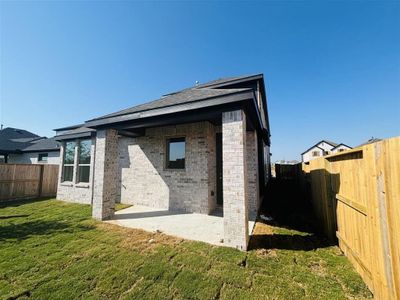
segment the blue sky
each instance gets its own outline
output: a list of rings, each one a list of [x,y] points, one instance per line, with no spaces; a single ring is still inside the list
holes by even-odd
[[[99,2],[4,2],[0,3],[0,121],[6,126],[27,129],[42,135],[53,136],[51,129],[73,124],[157,98],[162,94],[192,85],[197,81],[204,82],[221,77],[258,73],[265,73],[272,137],[272,159],[298,159],[301,152],[322,138],[353,145],[361,144],[372,136],[384,138],[400,135],[400,2],[323,1],[313,2],[160,2],[150,3],[125,1]]]

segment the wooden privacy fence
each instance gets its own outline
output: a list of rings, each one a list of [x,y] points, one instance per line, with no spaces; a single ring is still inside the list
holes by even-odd
[[[400,136],[337,154],[314,159],[307,164],[302,163],[302,171],[299,179],[310,193],[314,211],[327,236],[333,239],[337,238],[339,246],[355,267],[377,299],[400,299]]]
[[[48,197],[55,196],[57,191],[58,173],[58,165],[21,164],[0,164],[0,201],[29,198],[42,197]]]

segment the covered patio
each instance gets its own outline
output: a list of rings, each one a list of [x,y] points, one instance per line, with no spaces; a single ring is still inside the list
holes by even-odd
[[[153,208],[139,205],[135,205],[116,212],[112,220],[106,222],[121,226],[132,228],[141,229],[152,232],[160,231],[169,235],[191,240],[200,241],[215,245],[224,246],[224,225],[223,221],[222,210],[217,211],[215,214],[210,215],[194,213],[187,213],[171,211],[164,209]],[[249,233],[252,233],[255,222],[249,220]]]

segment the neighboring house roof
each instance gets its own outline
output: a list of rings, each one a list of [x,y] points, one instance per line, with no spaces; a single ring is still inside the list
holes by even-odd
[[[351,149],[353,148],[343,143],[341,143],[331,149],[332,150],[334,150],[340,147],[340,146],[344,146],[350,149]]]
[[[324,142],[332,146],[333,147],[335,147],[339,145],[340,144],[338,144],[334,142],[332,142],[328,140],[322,140],[312,146],[302,153],[300,154],[302,155],[311,150],[312,148],[317,147],[321,149],[322,151],[323,149],[317,146],[319,145],[319,144],[323,142]]]
[[[51,151],[58,151],[60,150],[60,146],[58,142],[54,139],[56,138],[44,138],[46,139],[42,139],[33,143],[29,146],[23,149],[22,148],[22,152],[32,152]]]
[[[30,141],[40,138],[38,135],[22,129],[8,127],[0,130],[0,152],[15,152],[20,150],[30,145]]]
[[[60,149],[54,148],[56,141],[50,141],[45,137],[41,137],[33,133],[26,130],[8,127],[0,130],[0,154],[16,153],[20,153],[24,151],[42,151],[51,149],[56,151]]]
[[[374,138],[373,136],[372,138],[368,140],[368,141],[357,146],[358,147],[359,147],[373,143],[378,142],[383,140],[379,138]]]

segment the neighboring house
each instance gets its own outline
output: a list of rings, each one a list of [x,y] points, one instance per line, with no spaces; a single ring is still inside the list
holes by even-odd
[[[250,76],[220,79],[165,95],[160,99],[87,121],[83,124],[57,129],[56,139],[62,142],[61,150],[63,161],[60,171],[57,199],[92,204],[92,213],[94,218],[102,220],[113,218],[115,202],[137,204],[178,211],[211,214],[218,207],[223,208],[224,224],[224,245],[246,250],[248,239],[248,219],[255,219],[263,196],[263,192],[270,175],[270,134],[263,74]]]
[[[331,149],[330,152],[331,153],[336,153],[341,152],[352,149],[353,148],[345,144],[341,143]]]
[[[45,137],[41,137],[28,131],[20,129],[8,127],[0,130],[0,162],[6,163],[23,164],[39,164],[43,163],[52,164],[60,164],[59,154],[60,150],[59,145],[53,138],[49,139]]]
[[[346,145],[342,143],[338,144],[327,140],[322,140],[311,147],[309,148],[301,154],[302,158],[302,162],[307,162],[311,160],[316,158],[334,153],[341,152],[347,150],[352,149],[351,147]]]

